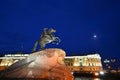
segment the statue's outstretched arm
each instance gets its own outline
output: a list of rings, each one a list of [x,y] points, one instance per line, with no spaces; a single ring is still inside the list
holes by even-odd
[[[46,35],[47,35],[47,28],[44,28],[42,33],[41,36],[42,37]]]

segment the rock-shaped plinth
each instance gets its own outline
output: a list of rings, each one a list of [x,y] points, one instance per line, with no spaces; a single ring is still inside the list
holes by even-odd
[[[64,53],[66,52],[60,49],[54,48],[50,48],[52,49],[47,49],[33,53],[29,55],[26,59],[22,60],[19,61],[15,63],[11,66],[4,72],[2,77],[9,78],[32,78],[41,79],[39,80],[43,79],[48,80],[46,79],[51,80],[73,80],[73,77],[70,72],[67,68],[63,62],[63,60],[66,54]]]

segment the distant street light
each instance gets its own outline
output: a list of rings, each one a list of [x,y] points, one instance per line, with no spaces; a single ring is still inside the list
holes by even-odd
[[[99,73],[97,72],[94,73],[95,76],[99,76]]]
[[[100,73],[99,71],[100,75],[104,75],[104,71],[100,71]]]

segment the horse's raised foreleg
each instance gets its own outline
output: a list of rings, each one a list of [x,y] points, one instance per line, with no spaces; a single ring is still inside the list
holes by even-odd
[[[56,37],[55,40],[57,43],[56,42],[57,46],[61,41],[59,37]]]

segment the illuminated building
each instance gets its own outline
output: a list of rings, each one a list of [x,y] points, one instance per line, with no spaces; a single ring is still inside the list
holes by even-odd
[[[70,70],[71,71],[87,72],[97,72],[102,70],[102,67],[101,58],[99,54],[89,54],[91,55],[79,56],[69,56],[65,57],[64,63],[65,61],[66,67],[67,65]]]
[[[18,61],[26,58],[29,54],[7,54],[3,57],[0,57],[0,62],[1,60],[0,65],[0,70],[4,70],[5,69],[9,66]]]
[[[66,65],[70,70],[71,71],[77,71],[85,72],[89,72],[93,71],[91,72],[101,71],[102,69],[101,58],[99,54],[89,54],[91,55],[79,56],[69,56],[65,57],[64,62]],[[18,61],[24,59],[28,56],[30,55],[28,54],[8,54],[3,57],[0,57],[1,61],[0,66],[0,70],[4,70],[5,69],[9,66]]]

